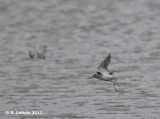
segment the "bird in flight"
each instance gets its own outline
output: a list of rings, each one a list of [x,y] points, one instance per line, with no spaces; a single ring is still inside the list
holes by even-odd
[[[114,72],[109,70],[108,69],[108,65],[110,64],[111,60],[111,54],[109,53],[107,57],[102,61],[98,68],[99,72],[98,72],[89,78],[88,79],[92,78],[96,78],[104,81],[109,81],[114,83],[114,87],[115,91],[117,91],[118,92],[115,86],[116,85],[120,86],[119,85],[117,82],[118,77],[114,75]]]

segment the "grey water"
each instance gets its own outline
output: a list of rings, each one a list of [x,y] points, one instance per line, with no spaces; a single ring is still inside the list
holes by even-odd
[[[0,0],[0,119],[31,119],[35,118],[44,119],[129,119],[158,119],[160,116],[160,80],[159,76],[160,72],[160,0]],[[109,53],[111,53],[112,57],[109,69],[115,70],[115,74],[119,76],[118,82],[121,87],[117,87],[118,92],[114,91],[113,83],[101,81],[96,79],[88,79],[92,74],[96,72],[99,64]],[[28,51],[38,52],[43,46],[47,47],[46,59],[29,59]],[[43,114],[15,114],[16,111],[39,111]],[[7,110],[11,114],[5,114]]]

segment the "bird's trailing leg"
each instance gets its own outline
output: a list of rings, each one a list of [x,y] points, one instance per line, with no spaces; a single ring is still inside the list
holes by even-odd
[[[115,86],[116,85],[116,81],[110,81],[114,83],[114,88],[117,93],[118,91]]]
[[[118,92],[115,86],[115,85],[116,84],[114,80],[114,87],[115,91],[117,91]]]
[[[118,80],[115,80],[115,84],[120,87],[120,86],[117,81]]]

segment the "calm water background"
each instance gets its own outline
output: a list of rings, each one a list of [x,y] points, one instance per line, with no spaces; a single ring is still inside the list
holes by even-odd
[[[0,0],[0,89],[0,119],[30,119],[34,118],[51,119],[114,119],[158,119],[160,116],[160,80],[159,76],[160,72],[160,0]],[[113,84],[109,82],[105,82],[95,79],[87,79],[96,71],[99,64],[109,52],[112,54],[112,61],[109,68],[115,70],[120,79],[118,81],[121,87],[117,87],[119,91],[118,93],[114,91]],[[28,56],[28,51],[39,51],[43,45],[47,46],[47,58],[43,60],[36,59],[31,61]],[[6,115],[4,111],[18,111],[29,111],[36,110],[44,112],[42,115]]]

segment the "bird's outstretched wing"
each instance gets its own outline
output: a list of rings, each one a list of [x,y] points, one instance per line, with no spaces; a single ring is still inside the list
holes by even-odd
[[[105,72],[109,73],[108,68],[109,63],[110,65],[111,59],[111,54],[109,52],[108,56],[103,60],[105,61],[102,61],[98,68],[100,71],[101,72]]]

